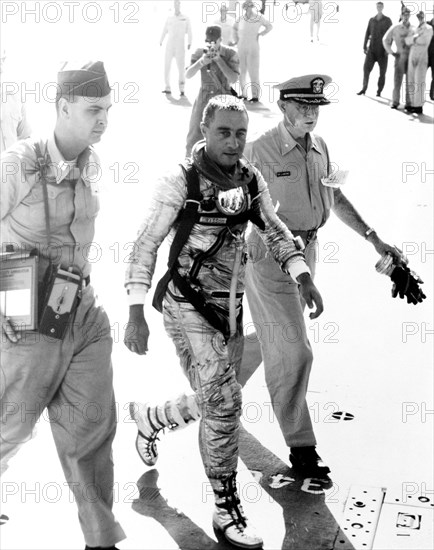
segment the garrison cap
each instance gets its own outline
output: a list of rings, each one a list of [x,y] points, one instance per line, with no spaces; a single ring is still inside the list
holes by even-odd
[[[221,39],[221,28],[218,24],[213,26],[209,26],[206,28],[205,39],[206,41],[211,42],[216,42],[220,37]]]
[[[73,97],[82,96],[96,98],[101,98],[110,94],[111,90],[103,63],[100,61],[90,61],[84,64],[66,63],[62,69],[58,73],[58,97],[64,95]]]
[[[275,86],[274,87],[280,91],[280,100],[291,100],[303,104],[326,105],[330,103],[323,93],[323,88],[333,81],[329,75],[311,74],[303,76],[296,77],[281,83]]]

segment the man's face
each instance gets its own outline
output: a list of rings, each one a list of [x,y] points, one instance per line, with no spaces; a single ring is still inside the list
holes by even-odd
[[[288,127],[293,128],[298,136],[295,137],[301,137],[314,130],[318,121],[319,111],[319,106],[315,105],[299,104],[292,101],[280,101],[280,105],[283,112],[285,121]]]
[[[61,106],[59,105],[61,111],[60,116],[63,118],[69,133],[77,142],[81,142],[87,146],[99,142],[108,125],[108,112],[111,106],[111,94],[101,98],[79,97],[73,102],[64,102]]]
[[[381,14],[383,11],[384,5],[381,3],[377,3],[376,5],[378,14]]]
[[[180,13],[180,1],[178,0],[174,0],[174,10],[176,15],[179,15]]]
[[[410,13],[407,11],[406,11],[402,13],[402,22],[406,24],[409,22],[410,17]]]
[[[224,110],[215,111],[214,119],[206,126],[201,122],[201,129],[206,142],[206,151],[208,155],[212,160],[225,169],[231,169],[241,157],[244,150],[247,135],[248,121],[248,117],[245,112]]]

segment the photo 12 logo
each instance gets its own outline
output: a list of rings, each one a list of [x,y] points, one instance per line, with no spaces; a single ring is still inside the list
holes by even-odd
[[[48,2],[18,1],[1,1],[1,20],[3,24],[20,22],[21,23],[53,23],[64,22],[73,23],[82,22],[92,24],[100,22],[132,24],[141,22],[140,9],[146,2],[115,2],[105,1],[95,2],[69,1],[63,2],[54,1]]]

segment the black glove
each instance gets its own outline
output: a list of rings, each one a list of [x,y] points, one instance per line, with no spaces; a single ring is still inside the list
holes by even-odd
[[[424,282],[405,265],[399,265],[401,266],[396,266],[390,276],[393,283],[392,292],[392,297],[394,298],[399,295],[401,299],[407,298],[407,303],[416,305],[424,300],[426,296],[418,285]]]

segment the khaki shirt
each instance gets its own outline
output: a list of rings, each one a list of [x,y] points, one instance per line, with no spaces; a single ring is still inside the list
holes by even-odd
[[[260,170],[268,184],[270,194],[278,215],[290,230],[309,230],[316,229],[323,225],[328,218],[334,202],[334,196],[333,189],[322,184],[321,178],[326,177],[330,174],[330,163],[328,149],[323,139],[309,133],[309,143],[307,152],[301,147],[284,126],[283,122],[279,122],[278,126],[268,131],[257,139],[247,144],[244,153],[247,158]]]
[[[53,136],[49,140],[39,140],[42,154],[48,151],[48,160],[47,183],[51,237],[54,246],[50,247],[47,232],[42,183],[33,140],[20,141],[1,155],[0,211],[1,215],[1,243],[3,252],[7,244],[12,244],[16,250],[37,248],[41,258],[49,258],[65,267],[73,266],[79,269],[86,278],[92,269],[87,257],[95,254],[93,240],[95,229],[95,219],[99,209],[98,183],[101,173],[99,159],[92,149],[86,149],[78,158],[78,167],[72,167],[65,160],[57,147]]]
[[[397,53],[408,55],[410,47],[406,44],[405,37],[411,36],[415,33],[415,29],[412,25],[406,26],[401,23],[395,25],[389,29],[383,38],[383,45],[388,54],[393,54],[392,45],[393,41],[395,42],[396,48]]]

